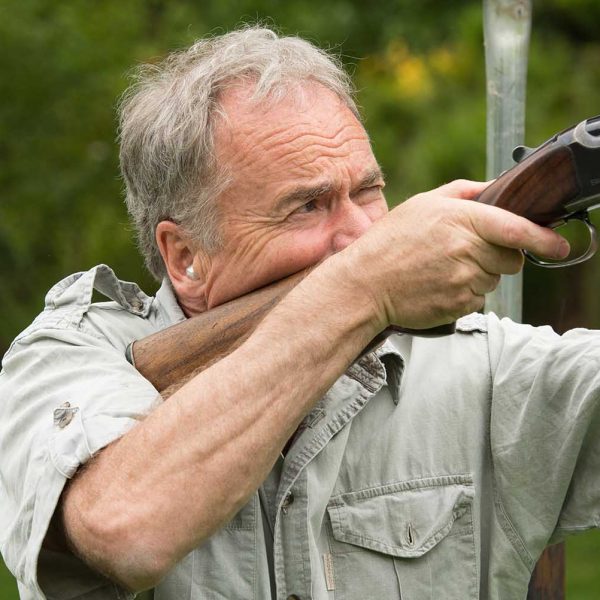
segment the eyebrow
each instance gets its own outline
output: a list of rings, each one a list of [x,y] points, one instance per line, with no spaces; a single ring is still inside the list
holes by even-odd
[[[300,205],[315,200],[324,195],[331,193],[335,188],[332,182],[324,182],[311,186],[298,186],[280,198],[276,205],[276,210],[281,210],[294,205]],[[368,171],[358,184],[350,192],[351,198],[362,189],[369,187],[379,181],[383,181],[384,177],[380,168],[375,168]]]
[[[350,192],[350,196],[354,195],[361,190],[372,186],[378,182],[384,183],[384,176],[382,170],[379,168],[375,168],[370,170],[369,170],[361,180],[358,185],[353,188]]]

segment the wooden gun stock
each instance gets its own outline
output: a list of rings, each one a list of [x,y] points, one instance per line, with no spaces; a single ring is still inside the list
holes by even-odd
[[[238,347],[252,332],[264,317],[307,273],[301,272],[222,305],[205,313],[131,344],[127,350],[127,358],[156,388],[166,398],[189,379]],[[580,191],[574,153],[567,143],[558,143],[559,135],[525,156],[519,164],[504,173],[479,196],[478,201],[514,212],[542,225],[552,225],[568,217],[567,203],[577,197]],[[374,347],[394,331],[418,335],[435,336],[453,333],[454,323],[426,330],[410,330],[392,326],[384,331],[371,342],[365,351]],[[560,135],[567,135],[572,129]]]
[[[130,344],[126,352],[127,359],[143,376],[151,382],[164,398],[168,397],[192,377],[232,352],[244,342],[270,310],[302,279],[309,273],[310,269],[300,272],[223,304],[208,311]],[[363,354],[374,348],[392,333],[409,331],[392,325],[378,335],[364,350]],[[445,335],[454,331],[453,325],[443,325],[423,331],[428,336]]]
[[[542,149],[523,162],[503,174],[479,195],[476,201],[508,210],[541,225],[553,225],[568,216],[564,208],[567,201],[575,197],[579,190],[573,153],[567,146],[551,146],[546,151]]]
[[[126,357],[145,378],[151,382],[163,397],[167,397],[192,377],[230,353],[242,344],[271,309],[305,276],[307,272],[300,272],[228,302],[140,340],[134,342],[127,347]]]

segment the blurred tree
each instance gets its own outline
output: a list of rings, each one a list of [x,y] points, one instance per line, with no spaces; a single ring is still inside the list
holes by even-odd
[[[354,75],[360,90],[359,98],[377,154],[388,177],[388,197],[392,205],[410,195],[456,177],[482,178],[484,173],[485,121],[481,5],[473,0],[411,3],[383,0],[367,4],[354,0],[336,0],[316,6],[312,0],[248,0],[199,3],[188,0],[149,0],[56,3],[49,0],[26,0],[5,3],[0,20],[0,146],[2,198],[0,204],[0,247],[4,259],[0,265],[0,295],[5,317],[0,323],[0,351],[5,350],[13,336],[41,309],[44,290],[65,275],[103,261],[113,265],[122,278],[140,281],[150,292],[155,285],[141,268],[121,198],[115,138],[115,103],[127,84],[126,71],[137,63],[151,61],[208,33],[228,30],[243,22],[260,20],[279,27],[284,33],[298,33],[339,53]],[[558,129],[598,111],[597,90],[600,83],[599,45],[592,24],[600,14],[596,0],[550,0],[535,6],[528,108],[528,138],[534,145]],[[597,290],[584,266],[582,319],[593,318],[598,311],[590,293]],[[547,285],[553,289],[576,275],[558,275],[549,283],[537,269],[528,276],[532,286]],[[537,322],[537,307],[529,316]]]
[[[340,54],[359,86],[359,99],[377,155],[387,175],[389,204],[457,177],[483,178],[485,159],[485,99],[481,0],[423,0],[419,3],[396,0],[333,0],[316,4],[313,0],[225,0],[204,3],[191,0],[117,0],[56,2],[52,0],[6,0],[0,7],[0,263],[0,301],[4,312],[0,324],[0,355],[42,307],[44,291],[65,275],[104,261],[114,267],[121,278],[138,281],[151,293],[155,287],[135,249],[122,198],[117,159],[115,105],[127,82],[127,69],[141,62],[150,62],[209,33],[226,31],[243,22],[263,21],[287,33],[301,35]],[[600,3],[594,0],[536,0],[534,6],[527,117],[527,143],[536,145],[561,128],[600,112],[600,43],[596,29],[600,18]],[[583,266],[560,272],[526,268],[524,320],[539,324],[561,314],[560,329],[576,325],[600,326],[599,257]],[[574,245],[583,243],[575,234]]]

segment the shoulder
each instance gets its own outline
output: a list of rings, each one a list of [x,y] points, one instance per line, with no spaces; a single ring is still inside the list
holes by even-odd
[[[90,338],[122,349],[132,340],[148,335],[161,327],[156,299],[145,294],[136,283],[119,280],[113,270],[106,265],[100,264],[86,271],[73,274],[66,277],[53,286],[45,296],[44,309],[25,330],[16,337],[8,351],[7,356],[19,345],[26,345],[40,337],[47,339],[53,337],[69,343],[78,338]],[[98,302],[95,298],[99,294],[107,300]]]

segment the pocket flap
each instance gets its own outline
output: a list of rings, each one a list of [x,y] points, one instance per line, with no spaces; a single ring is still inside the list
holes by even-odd
[[[399,557],[417,557],[426,553],[448,534],[457,520],[469,511],[474,493],[471,478],[464,476],[447,476],[397,483],[339,495],[332,497],[327,507],[335,540]]]

